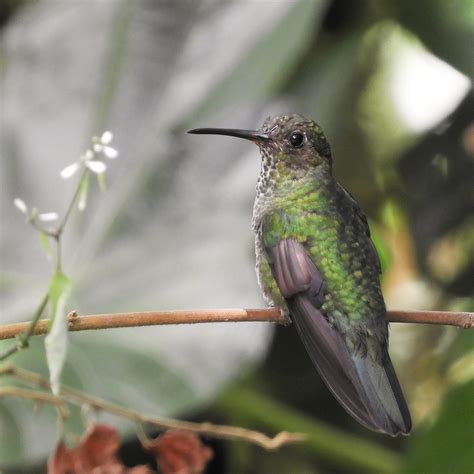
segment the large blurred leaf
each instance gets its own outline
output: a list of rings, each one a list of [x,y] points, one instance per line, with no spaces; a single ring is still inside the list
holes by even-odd
[[[21,437],[22,430],[19,425],[20,420],[14,416],[10,400],[1,404],[0,405],[0,425],[2,428],[0,431],[0,467],[7,462],[11,462],[14,460],[20,459],[24,455]]]
[[[472,46],[474,42],[474,3],[470,0],[458,0],[454,1],[438,0],[420,0],[416,2],[408,0],[396,1],[394,8],[403,24],[412,31],[437,55],[472,78],[474,74],[474,64],[472,52]]]
[[[474,233],[474,221],[470,218],[474,204],[474,194],[471,189],[474,175],[474,163],[470,151],[465,144],[464,138],[472,122],[472,111],[474,104],[474,95],[471,91],[457,107],[442,130],[432,130],[402,156],[399,162],[399,175],[404,187],[404,198],[410,217],[413,236],[415,240],[421,270],[451,292],[460,296],[472,296],[472,283],[474,276],[474,256],[470,250]],[[446,172],[442,171],[436,161],[437,156],[445,160]]]
[[[263,16],[258,2],[151,2],[105,2],[95,5],[92,17],[89,2],[61,3],[46,1],[30,5],[6,30],[5,112],[3,141],[2,214],[10,232],[2,237],[2,266],[11,284],[1,298],[5,317],[12,321],[29,319],[49,269],[34,240],[9,202],[22,195],[28,203],[60,212],[70,198],[72,185],[59,179],[59,171],[81,154],[96,126],[113,130],[121,156],[110,167],[107,191],[101,196],[92,188],[87,210],[64,232],[64,268],[74,282],[70,306],[82,313],[136,310],[261,305],[254,272],[253,239],[250,224],[254,184],[258,170],[257,154],[242,158],[241,148],[226,146],[223,160],[216,149],[211,153],[183,134],[179,139],[171,131],[206,100],[212,100],[212,86],[228,80],[230,70],[248,71],[241,77],[262,77],[257,93],[267,95],[286,77],[307,46],[323,2],[278,3]],[[227,382],[264,355],[273,329],[263,323],[190,327],[140,328],[92,334],[84,333],[74,337],[62,377],[89,391],[108,397],[118,397],[122,403],[168,416],[207,401]],[[265,44],[265,37],[296,7],[290,36],[278,44],[290,67],[280,74],[278,64],[260,55],[265,62],[247,61],[254,44]],[[45,417],[37,419],[34,427],[23,420],[16,424],[23,430],[33,430],[38,436],[33,454],[46,453],[51,439],[38,433],[46,432]],[[44,357],[32,348],[14,359],[28,367],[43,368]],[[221,57],[214,55],[218,43],[230,53],[224,69]],[[258,102],[251,103],[245,115],[261,113]],[[199,50],[199,35],[209,35],[210,40]],[[212,78],[202,72],[213,71]],[[299,19],[305,28],[297,28]]]
[[[90,341],[72,334],[64,368],[63,383],[98,397],[159,417],[180,413],[195,406],[200,401],[187,382],[152,358],[138,348],[127,349],[122,346],[109,341]],[[56,412],[51,406],[44,406],[39,414],[33,415],[33,405],[26,400],[2,399],[0,405],[0,440],[5,439],[5,443],[0,443],[0,467],[14,464],[20,462],[24,456],[41,460],[54,445],[54,434],[56,423]],[[35,371],[47,378],[48,374],[46,365],[44,345],[38,337],[33,340],[28,351],[20,352],[16,359],[16,363],[29,370]],[[66,433],[81,434],[84,428],[79,409],[71,409],[72,417],[66,421]],[[134,428],[131,422],[114,417],[113,424],[127,431]],[[3,376],[0,380],[0,385],[16,385],[15,380]]]
[[[472,474],[474,467],[472,447],[474,442],[474,380],[463,386],[457,388],[450,393],[442,406],[441,411],[435,423],[424,432],[419,434],[412,444],[402,472],[409,474],[416,473],[441,473]]]
[[[146,412],[153,413],[158,416],[165,414],[175,414],[186,410],[196,404],[195,396],[189,383],[149,356],[137,347],[133,349],[133,339],[129,349],[125,349],[121,346],[110,341],[81,341],[76,339],[71,345],[68,361],[68,368],[79,377],[82,388],[112,400],[118,403],[138,407]]]
[[[211,112],[230,104],[234,104],[238,101],[264,100],[277,92],[295,72],[296,68],[306,55],[311,44],[317,34],[322,17],[326,9],[327,0],[298,0],[279,24],[250,51],[236,67],[229,71],[228,76],[212,92],[211,97],[203,104],[203,108],[197,112],[201,115],[207,115]]]

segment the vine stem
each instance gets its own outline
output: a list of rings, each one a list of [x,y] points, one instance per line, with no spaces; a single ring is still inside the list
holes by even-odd
[[[40,391],[33,391],[21,389],[14,387],[7,387],[0,389],[0,396],[16,396],[33,400],[33,401],[52,404],[56,406],[63,406],[65,401],[72,404],[82,406],[88,406],[97,410],[101,410],[143,425],[150,425],[162,429],[181,429],[191,431],[201,435],[224,439],[243,440],[254,444],[271,451],[279,449],[281,446],[303,440],[305,435],[283,431],[271,438],[263,433],[235,426],[213,424],[208,422],[198,423],[166,418],[162,418],[145,415],[133,410],[84,393],[62,384],[59,397],[53,396]],[[16,367],[8,365],[0,369],[0,375],[9,376],[35,386],[47,389],[51,388],[49,381],[38,374]]]
[[[241,308],[233,309],[220,309],[141,312],[102,314],[80,316],[74,311],[68,315],[69,331],[77,331],[162,325],[210,323],[237,322],[271,322],[284,325],[289,324],[289,320],[280,308],[245,309]],[[474,313],[464,312],[430,311],[387,311],[387,320],[392,323],[410,323],[448,325],[469,329],[474,326]],[[48,330],[50,320],[44,319],[39,321],[33,328],[29,322],[0,325],[0,340],[13,338],[29,327],[34,335],[45,334]]]

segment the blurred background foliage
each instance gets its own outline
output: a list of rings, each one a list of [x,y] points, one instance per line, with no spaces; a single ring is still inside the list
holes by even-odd
[[[121,154],[108,173],[109,190],[92,198],[86,213],[77,216],[65,242],[66,268],[74,281],[74,295],[69,307],[83,313],[214,307],[249,307],[262,305],[253,270],[253,238],[250,228],[254,185],[259,169],[258,152],[246,143],[215,137],[211,139],[185,136],[186,128],[202,126],[257,127],[268,114],[296,111],[321,123],[332,145],[336,177],[353,193],[367,214],[384,266],[383,282],[388,308],[474,310],[474,99],[472,91],[474,28],[473,0],[345,0],[245,1],[10,0],[0,3],[1,51],[1,315],[2,323],[29,319],[47,284],[48,264],[35,234],[11,205],[17,195],[43,210],[61,211],[70,196],[72,184],[59,180],[59,170],[78,157],[92,134],[111,129]],[[308,442],[272,453],[235,442],[212,442],[216,454],[208,472],[265,473],[393,472],[471,473],[474,467],[473,333],[450,328],[392,325],[390,350],[412,411],[415,429],[409,438],[391,439],[368,432],[347,416],[320,381],[293,329],[259,324],[216,325],[169,327],[72,334],[64,379],[65,383],[149,413],[239,424],[272,432],[290,430],[308,433]],[[47,406],[37,412],[22,400],[0,400],[0,467],[5,472],[41,472],[55,441],[55,414]],[[41,338],[13,359],[19,366],[46,372]],[[123,454],[129,464],[137,458],[132,426],[114,420],[131,439]],[[74,411],[67,432],[79,434],[83,428],[80,415]]]

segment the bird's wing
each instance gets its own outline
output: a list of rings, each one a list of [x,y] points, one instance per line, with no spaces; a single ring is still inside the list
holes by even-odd
[[[355,356],[350,353],[343,337],[328,321],[321,309],[324,299],[324,278],[313,262],[303,244],[292,238],[278,239],[273,232],[272,238],[263,240],[273,244],[264,246],[271,270],[282,295],[285,299],[298,332],[313,363],[336,398],[351,415],[367,428],[393,435],[410,432],[411,424],[407,407],[387,353],[387,362],[377,363],[367,356]]]
[[[322,276],[310,259],[303,245],[292,239],[283,239],[278,244],[266,249],[273,275],[288,305],[293,321],[311,359],[322,377],[334,395],[345,409],[362,424],[369,428],[374,430],[378,429],[367,412],[365,393],[359,381],[348,350],[341,336],[329,323],[319,308],[321,307],[323,300],[324,285]]]
[[[373,263],[378,270],[379,274],[380,274],[382,270],[379,256],[374,244],[372,242],[370,229],[368,223],[367,218],[360,208],[357,202],[349,191],[348,191],[341,185],[337,182],[336,187],[337,197],[345,202],[339,207],[343,208],[346,206],[350,206],[350,215],[355,216],[360,232],[366,235],[370,244],[371,252]]]

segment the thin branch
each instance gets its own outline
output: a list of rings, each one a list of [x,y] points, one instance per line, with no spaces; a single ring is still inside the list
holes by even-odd
[[[69,416],[69,413],[67,409],[64,404],[64,401],[59,397],[40,391],[36,391],[24,389],[17,387],[4,386],[6,387],[0,387],[0,399],[4,397],[11,397],[28,399],[37,403],[45,403],[53,405],[57,408],[61,416],[65,418]],[[2,371],[0,374],[4,373]]]
[[[267,450],[275,450],[286,444],[297,442],[304,439],[304,435],[296,433],[281,432],[271,438],[260,432],[239,427],[226,425],[218,425],[210,423],[197,423],[172,419],[149,416],[102,399],[91,396],[67,386],[61,384],[59,400],[81,406],[85,405],[141,424],[151,425],[161,429],[182,429],[194,432],[201,435],[224,439],[243,440],[259,446]],[[0,369],[0,375],[6,375],[39,387],[50,389],[50,384],[48,380],[35,373],[12,366],[6,366]],[[58,404],[58,397],[15,388],[15,390],[26,393],[17,393],[18,397],[26,394],[25,398],[35,399],[47,403]],[[5,395],[11,395],[12,389]],[[0,399],[3,394],[0,390]]]
[[[145,326],[181,324],[236,322],[271,322],[284,325],[290,323],[280,308],[253,309],[228,309],[191,310],[175,311],[143,312],[103,314],[80,316],[75,312],[71,312],[68,318],[70,331],[76,331]],[[474,313],[464,312],[429,311],[388,311],[387,320],[393,323],[410,323],[448,325],[469,329],[474,326]],[[0,340],[12,338],[26,329],[30,323],[17,323],[0,326]],[[49,322],[48,318],[38,321],[33,333],[37,335],[47,333]]]

